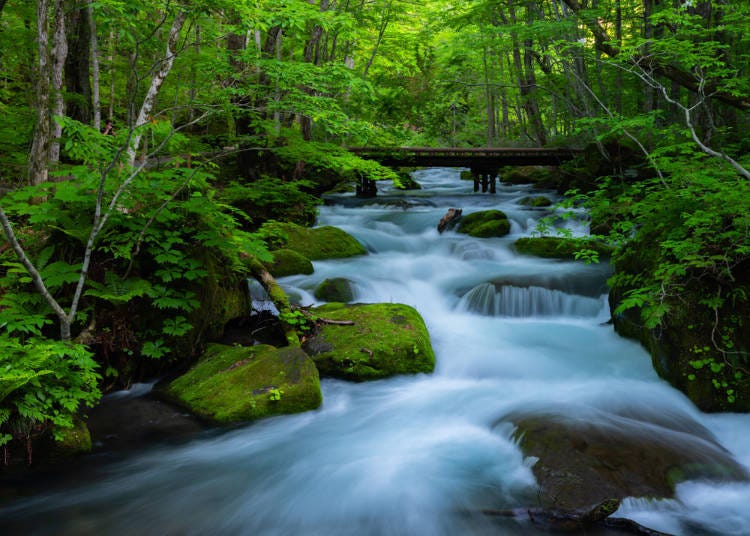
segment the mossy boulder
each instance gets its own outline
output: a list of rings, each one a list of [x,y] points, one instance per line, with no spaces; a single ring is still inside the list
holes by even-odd
[[[316,331],[303,345],[303,349],[312,357],[322,375],[357,381],[374,380],[401,374],[428,373],[434,371],[435,359],[428,332],[420,314],[411,306],[390,303],[378,304],[353,304],[331,303],[312,309],[313,315],[323,319]],[[342,321],[352,321],[352,325],[327,324],[325,320]]]
[[[588,250],[596,252],[601,257],[609,257],[612,252],[612,248],[604,244],[590,240],[572,239],[557,237],[524,237],[515,241],[514,246],[518,253],[540,257],[571,260],[576,259],[576,253]]]
[[[402,169],[397,171],[398,179],[398,184],[394,183],[396,188],[400,190],[421,190],[422,186],[413,178],[411,173],[413,169]]]
[[[467,170],[464,170],[460,172],[460,180],[465,181],[472,181],[474,180],[474,176],[471,171]]]
[[[747,481],[747,472],[707,431],[688,418],[676,423],[666,418],[661,422],[637,422],[632,416],[620,417],[616,415],[598,414],[590,418],[577,418],[558,410],[550,413],[524,414],[507,417],[517,427],[514,434],[525,456],[538,458],[532,469],[539,485],[538,496],[541,507],[571,510],[586,508],[608,499],[622,499],[626,497],[673,498],[676,484],[689,479],[708,479],[718,481]]]
[[[288,249],[281,249],[271,252],[274,258],[273,262],[264,264],[275,277],[280,277],[299,274],[303,274],[308,275],[314,273],[314,268],[310,259],[295,251]]]
[[[322,281],[314,291],[315,298],[322,301],[347,303],[355,299],[351,282],[345,278],[330,278]]]
[[[500,181],[509,184],[533,184],[539,187],[548,187],[554,184],[555,180],[553,168],[546,166],[519,166],[515,167],[507,167],[500,170]]]
[[[211,344],[202,359],[186,373],[162,388],[164,394],[196,415],[216,423],[229,423],[253,420],[275,415],[303,412],[319,407],[322,401],[318,372],[312,360],[300,349],[293,347],[277,348],[266,345],[246,347],[234,347]]]
[[[544,196],[528,196],[523,198],[518,202],[520,205],[534,208],[538,208],[549,207],[553,204],[551,200]]]
[[[275,222],[267,225],[263,229],[272,229],[276,240],[283,243],[282,248],[292,250],[311,260],[346,258],[358,255],[366,254],[365,248],[353,237],[341,229],[331,226],[326,226],[315,228],[310,228],[288,223]]]
[[[478,238],[501,237],[507,235],[510,231],[510,222],[504,212],[497,210],[488,210],[473,213],[467,215],[463,215],[458,225],[457,232],[469,235]]]

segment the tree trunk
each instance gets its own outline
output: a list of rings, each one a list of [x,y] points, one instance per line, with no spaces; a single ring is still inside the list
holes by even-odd
[[[68,116],[83,123],[90,124],[92,117],[92,107],[91,58],[92,54],[91,47],[91,24],[90,17],[92,9],[90,3],[88,6],[69,10],[66,20],[68,31],[69,52],[65,66],[65,74],[66,92],[68,96],[66,112]]]
[[[55,0],[54,11],[54,26],[52,50],[52,93],[51,121],[51,141],[49,155],[50,163],[59,163],[60,155],[60,145],[59,140],[62,134],[62,126],[54,119],[65,115],[65,107],[63,87],[64,68],[68,54],[68,46],[66,33],[65,0]]]
[[[175,60],[177,43],[182,28],[187,19],[187,13],[181,10],[176,14],[169,32],[164,58],[160,61],[159,68],[152,78],[150,86],[140,108],[136,119],[133,125],[134,130],[132,138],[127,151],[129,164],[132,166],[135,162],[136,153],[139,147],[143,134],[143,126],[147,123],[148,117],[152,110],[159,92],[163,83],[171,70]]]
[[[37,0],[37,32],[38,56],[35,103],[37,116],[34,134],[29,161],[29,181],[33,184],[38,184],[47,180],[48,172],[50,145],[50,121],[49,117],[50,111],[49,105],[50,91],[50,65],[48,20],[49,0]]]
[[[91,64],[92,86],[93,127],[98,130],[102,127],[101,126],[100,67],[96,20],[92,5],[91,3],[86,7],[89,25],[89,34],[90,42],[89,47]]]

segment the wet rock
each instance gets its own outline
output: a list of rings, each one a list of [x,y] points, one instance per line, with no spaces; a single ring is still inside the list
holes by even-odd
[[[541,187],[546,187],[554,183],[554,175],[553,168],[546,166],[519,166],[515,167],[507,167],[500,170],[500,181],[509,184],[534,184]]]
[[[728,481],[746,480],[748,476],[744,468],[706,432],[694,434],[686,431],[688,423],[677,421],[674,427],[665,420],[661,422],[640,421],[625,415],[597,414],[591,418],[574,416],[573,412],[558,411],[545,413],[517,414],[506,417],[518,427],[514,435],[526,456],[537,459],[532,468],[539,485],[539,498],[542,507],[569,510],[584,509],[608,499],[621,499],[627,497],[672,498],[676,484],[684,480],[705,479]]]
[[[313,273],[314,269],[311,261],[303,255],[295,251],[288,249],[281,249],[271,252],[274,258],[273,262],[264,264],[274,277],[282,277],[291,275],[302,274],[308,275]]]
[[[395,188],[399,190],[421,190],[422,188],[420,184],[412,177],[410,169],[396,171],[399,179],[399,184],[394,183]]]
[[[439,233],[443,233],[447,229],[454,227],[462,215],[462,209],[458,208],[449,208],[445,215],[441,219],[438,224],[437,229]]]
[[[322,375],[357,381],[373,380],[401,374],[427,373],[434,369],[435,357],[424,321],[416,310],[404,304],[361,304],[345,305],[338,302],[311,309],[312,313],[319,317],[336,321],[352,321],[354,325],[340,325],[321,323],[317,331],[302,346],[311,355]]]
[[[315,298],[322,301],[349,303],[354,299],[354,295],[351,281],[345,278],[331,278],[323,280],[314,291]]]
[[[177,440],[190,437],[204,430],[205,426],[200,421],[183,410],[148,394],[136,397],[130,396],[120,397],[115,393],[102,400],[101,404],[91,410],[88,416],[88,423],[95,451],[131,450],[167,441]]]
[[[501,237],[507,235],[510,231],[510,223],[506,214],[498,210],[487,210],[473,213],[462,217],[456,232],[470,235],[477,238]]]
[[[601,257],[607,257],[611,255],[612,248],[604,244],[590,240],[571,239],[559,237],[528,237],[520,238],[513,244],[518,253],[546,258],[551,258],[572,260],[576,259],[576,253],[586,250],[590,250],[595,252]]]
[[[228,423],[259,419],[267,416],[302,412],[319,407],[322,401],[318,372],[312,360],[301,350],[293,347],[277,348],[266,345],[247,347],[231,347],[214,344],[209,346],[203,358],[185,374],[159,390],[167,396],[197,416],[219,423]]]
[[[264,225],[263,230],[272,236],[274,244],[281,249],[288,249],[294,251],[310,260],[318,260],[340,258],[346,258],[358,255],[366,254],[365,248],[353,237],[339,228],[328,226],[313,228],[309,228],[290,223],[273,222]]]
[[[535,208],[546,207],[550,207],[553,203],[549,198],[542,196],[528,196],[523,198],[518,202],[520,205]]]

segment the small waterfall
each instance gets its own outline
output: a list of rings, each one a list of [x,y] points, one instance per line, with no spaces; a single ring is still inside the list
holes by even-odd
[[[512,286],[502,286],[498,288],[492,283],[483,283],[476,286],[464,294],[458,305],[459,310],[474,312],[490,316],[520,317],[555,316],[590,317],[596,317],[600,315],[603,306],[602,299],[569,294],[556,290],[535,286],[524,287]]]

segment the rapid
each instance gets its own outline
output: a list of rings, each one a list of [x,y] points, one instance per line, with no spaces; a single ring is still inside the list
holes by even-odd
[[[290,295],[303,304],[314,304],[313,288],[325,278],[344,277],[353,282],[357,302],[395,302],[415,306],[426,322],[437,359],[435,373],[358,384],[328,379],[322,381],[324,400],[321,409],[297,415],[273,418],[228,430],[213,430],[181,444],[154,446],[103,466],[93,478],[56,486],[50,491],[0,505],[0,530],[3,534],[116,535],[380,535],[543,534],[525,519],[487,517],[481,510],[535,507],[538,489],[531,469],[534,459],[525,459],[504,416],[529,408],[564,411],[569,417],[605,422],[617,415],[645,416],[653,422],[674,420],[708,430],[741,464],[750,469],[750,415],[701,413],[683,395],[658,378],[645,351],[637,343],[618,336],[609,323],[606,282],[610,267],[521,256],[511,246],[518,237],[532,235],[545,209],[528,209],[517,202],[525,196],[540,194],[527,186],[500,185],[497,195],[473,193],[471,182],[460,181],[458,169],[419,170],[413,174],[424,190],[400,192],[381,186],[380,197],[365,203],[348,195],[333,197],[320,210],[319,225],[336,225],[358,238],[370,254],[345,260],[315,262],[315,274],[279,279]],[[750,483],[685,482],[678,486],[675,500],[625,499],[617,514],[671,534],[719,535],[750,534]],[[460,207],[466,213],[492,208],[504,211],[512,221],[511,234],[503,238],[475,239],[449,231],[439,235],[435,226],[449,207]],[[576,235],[587,232],[584,218],[558,222]],[[661,433],[657,426],[644,426],[642,434]]]

